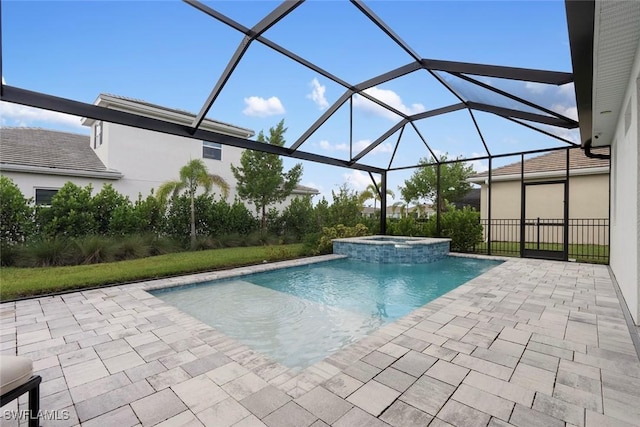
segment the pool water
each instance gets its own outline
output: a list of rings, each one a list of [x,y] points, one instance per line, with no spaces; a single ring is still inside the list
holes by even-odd
[[[304,368],[369,334],[381,326],[397,319],[501,263],[500,261],[455,257],[448,257],[442,260],[426,264],[377,264],[349,259],[331,261],[243,276],[232,280],[216,281],[174,288],[156,290],[151,293],[163,300],[289,368]]]

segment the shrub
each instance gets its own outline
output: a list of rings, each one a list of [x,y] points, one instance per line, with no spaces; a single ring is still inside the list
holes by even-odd
[[[400,236],[426,236],[426,231],[424,223],[416,221],[416,219],[412,217],[406,217],[396,220],[387,220],[387,234],[391,235]]]
[[[320,231],[315,233],[311,233],[304,236],[302,243],[303,243],[303,255],[315,255],[319,253],[318,248],[322,234]]]
[[[122,195],[115,190],[111,184],[105,184],[101,190],[91,200],[91,211],[94,216],[96,227],[95,231],[99,234],[105,235],[111,232],[114,234],[123,234],[116,232],[119,230],[111,228],[112,223],[112,219],[116,210],[130,207],[131,203],[128,197]]]
[[[164,215],[164,209],[162,205],[154,195],[152,189],[151,193],[143,200],[140,194],[133,207],[133,215],[136,226],[136,230],[141,233],[157,233],[161,231],[163,225]]]
[[[78,250],[76,264],[93,264],[113,261],[115,258],[116,246],[113,239],[102,236],[93,235],[74,239],[74,242]]]
[[[363,224],[357,224],[353,227],[347,227],[341,224],[339,224],[334,227],[324,227],[315,253],[322,254],[332,253],[333,246],[332,245],[332,240],[339,238],[357,237],[370,235],[368,228]]]
[[[330,220],[329,204],[327,200],[323,197],[316,205],[314,208],[314,219],[316,223],[315,232],[320,234],[322,227],[331,225]]]
[[[153,192],[144,199],[140,195],[134,204],[128,203],[117,206],[112,212],[109,227],[109,234],[114,235],[121,235],[156,233],[161,232],[164,218],[164,212],[163,207],[156,197],[153,197]]]
[[[22,246],[18,245],[6,245],[2,244],[4,245],[0,245],[0,265],[5,266],[11,266],[16,264],[16,259],[18,258],[22,248]]]
[[[91,196],[92,188],[90,184],[83,188],[76,185],[68,181],[56,194],[52,199],[50,210],[47,213],[50,221],[44,225],[44,229],[47,235],[54,236],[79,237],[96,233],[97,225],[92,211]]]
[[[220,248],[238,247],[242,246],[244,239],[242,235],[238,233],[227,233],[216,237],[215,241],[216,240]]]
[[[454,205],[449,205],[446,212],[441,213],[441,230],[440,237],[452,238],[450,250],[460,252],[467,252],[472,250],[475,245],[482,242],[483,238],[483,229],[480,223],[480,213],[467,206],[462,209],[457,209]],[[437,230],[437,217],[434,215],[423,225],[424,235],[430,237],[438,237]]]
[[[316,217],[316,213],[311,201],[311,196],[294,198],[289,205],[283,211],[281,216],[282,222],[279,234],[290,234],[296,236],[298,242],[307,234],[315,232],[320,230]]]
[[[231,234],[245,235],[259,228],[259,222],[242,203],[236,201],[231,205],[224,200],[214,200],[213,196],[203,194],[194,199],[196,214],[196,235],[202,237],[212,236],[216,237]],[[190,233],[190,200],[188,196],[178,196],[172,199],[168,209],[164,228],[166,233],[184,244],[188,244]]]
[[[260,228],[260,222],[246,206],[241,202],[235,199],[234,203],[229,206],[227,202],[222,200],[217,203],[220,204],[224,203],[224,204],[229,207],[224,223],[226,227],[220,231],[226,233],[238,232],[237,233],[247,234]]]
[[[151,256],[162,255],[166,254],[180,251],[181,247],[180,243],[170,237],[160,236],[152,234],[146,234],[144,236],[148,243],[149,247],[149,255]]]
[[[452,239],[451,244],[451,250],[459,252],[467,252],[473,249],[474,245],[482,242],[483,238],[483,229],[480,223],[480,213],[467,206],[462,209],[457,209],[451,206],[448,211],[442,214],[441,219],[441,235]],[[435,224],[435,218],[433,220]]]
[[[53,238],[51,239],[35,240],[21,247],[15,256],[15,265],[19,267],[43,267],[54,266],[71,265],[75,263],[78,257],[78,249],[76,245],[68,239],[64,238]]]
[[[113,257],[116,260],[121,260],[134,259],[146,257],[151,255],[151,247],[150,240],[148,237],[140,235],[131,235],[114,240]]]
[[[25,199],[19,188],[10,178],[0,175],[0,250],[4,251],[9,246],[20,242],[24,242],[26,238],[33,230],[33,209],[30,205],[29,200]]]

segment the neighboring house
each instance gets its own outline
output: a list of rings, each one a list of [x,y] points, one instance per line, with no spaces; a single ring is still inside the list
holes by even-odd
[[[410,214],[415,217],[423,217],[428,218],[433,211],[431,209],[431,205],[425,204],[423,205],[413,206],[408,208],[406,213],[404,206],[396,205],[389,205],[386,210],[387,218],[393,218],[398,219]],[[370,218],[379,218],[380,214],[380,208],[374,208],[369,206],[361,207],[361,213],[363,217]]]
[[[574,219],[608,218],[609,206],[609,167],[608,160],[589,158],[580,149],[574,149],[570,151],[569,166],[569,218]],[[521,161],[494,169],[492,172],[491,219],[520,219],[521,207]],[[564,189],[560,184],[553,185],[527,186],[526,218],[563,218]],[[565,180],[566,176],[566,150],[560,150],[524,160],[524,183]],[[488,219],[488,171],[472,175],[467,181],[480,185],[480,210],[482,219]],[[593,152],[608,153],[607,149]]]
[[[408,208],[407,214],[416,218],[429,218],[436,214],[435,205],[428,203],[423,203],[423,204],[412,206]]]
[[[68,181],[84,186],[91,183],[96,193],[104,184],[111,183],[116,190],[134,201],[141,195],[145,197],[164,182],[178,179],[179,169],[192,159],[202,158],[211,174],[218,174],[229,183],[230,189],[228,200],[232,201],[237,193],[236,182],[230,168],[231,164],[239,165],[243,150],[239,148],[145,130],[85,118],[82,123],[91,129],[91,136],[35,128],[0,128],[0,172],[14,181],[26,197],[33,197],[37,204],[48,204],[54,193]],[[194,117],[191,113],[159,106],[142,101],[110,95],[101,94],[96,101],[96,105],[178,123],[190,124]],[[206,118],[201,125],[201,129],[249,139],[255,133],[251,130],[211,120]],[[317,190],[308,187],[298,186],[290,198],[277,208],[285,207],[292,197],[318,194]]]
[[[564,217],[564,185],[558,182],[566,179],[566,150],[560,150],[524,160],[525,206],[525,219],[529,227],[534,223],[559,223]],[[583,150],[573,149],[569,151],[569,178],[568,182],[569,198],[569,220],[601,220],[592,224],[600,224],[609,217],[609,160],[586,157]],[[492,170],[491,199],[492,241],[514,241],[519,240],[522,199],[521,172],[523,163],[517,162]],[[482,172],[472,176],[468,181],[480,185],[480,211],[482,220],[488,220],[488,172]],[[607,244],[608,238],[605,227],[598,227],[588,233],[580,234],[571,232],[570,243],[592,243]],[[541,242],[557,243],[562,240],[561,226],[543,226]],[[608,154],[608,148],[593,151],[602,154]],[[587,225],[589,221],[581,221],[581,226]],[[527,239],[534,238],[528,235]]]
[[[26,198],[33,198],[36,204],[50,205],[51,198],[66,182],[71,181],[81,186],[92,184],[94,188],[100,188],[106,183],[115,184],[125,176],[120,171],[110,170],[104,165],[89,145],[89,136],[35,128],[0,128],[0,173],[12,179]]]

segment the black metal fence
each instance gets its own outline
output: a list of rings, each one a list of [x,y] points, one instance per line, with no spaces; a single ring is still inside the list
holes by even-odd
[[[568,259],[580,262],[600,263],[609,264],[609,219],[568,219]],[[521,256],[521,221],[517,219],[492,219],[490,228],[488,220],[482,218],[481,223],[483,227],[483,242],[474,246],[472,253],[487,254],[503,256]],[[524,229],[524,250],[555,251],[564,251],[564,224],[562,219],[547,219],[534,218],[525,220]]]

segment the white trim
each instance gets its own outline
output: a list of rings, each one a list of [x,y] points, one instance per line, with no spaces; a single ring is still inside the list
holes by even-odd
[[[178,111],[164,107],[147,105],[131,100],[122,99],[108,95],[101,94],[93,104],[135,114],[188,126],[191,126],[195,116],[191,113]],[[200,127],[201,129],[205,130],[243,138],[250,138],[256,134],[253,130],[227,124],[208,119],[204,119]],[[86,126],[91,126],[95,120],[90,118],[83,118],[81,123]]]
[[[98,178],[114,180],[119,180],[125,176],[119,171],[95,171],[77,170],[58,168],[53,168],[34,166],[22,165],[6,164],[0,164],[0,172],[16,172],[37,174],[46,175],[58,175],[74,177],[81,177]]]
[[[594,167],[592,168],[570,169],[568,174],[571,176],[583,176],[590,175],[609,174],[609,167]],[[558,178],[565,177],[566,171],[545,171],[543,172],[539,172],[525,173],[524,175],[525,179]],[[492,181],[509,181],[520,180],[522,174],[518,173],[519,174],[500,175],[492,176]],[[468,178],[467,181],[472,183],[483,184],[487,183],[488,179],[488,175],[484,175],[484,176]]]

